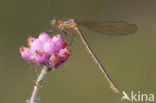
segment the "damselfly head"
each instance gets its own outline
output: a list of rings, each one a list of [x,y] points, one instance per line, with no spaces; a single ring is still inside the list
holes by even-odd
[[[55,18],[52,20],[51,21],[51,25],[54,26],[59,26],[61,23],[61,21]]]

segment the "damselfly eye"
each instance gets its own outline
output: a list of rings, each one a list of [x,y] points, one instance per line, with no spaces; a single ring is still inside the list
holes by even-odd
[[[54,20],[51,20],[51,25],[56,25],[56,19],[52,19]]]
[[[55,18],[56,19],[51,20],[51,25],[53,26],[57,26],[61,23],[60,22],[59,20]]]

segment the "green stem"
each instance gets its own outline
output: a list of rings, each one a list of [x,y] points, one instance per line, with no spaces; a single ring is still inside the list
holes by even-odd
[[[44,66],[41,71],[40,75],[38,77],[36,82],[34,86],[34,91],[33,89],[32,95],[30,99],[29,103],[36,103],[37,101],[37,95],[39,90],[41,86],[43,86],[44,81],[45,77],[48,72],[48,68]]]

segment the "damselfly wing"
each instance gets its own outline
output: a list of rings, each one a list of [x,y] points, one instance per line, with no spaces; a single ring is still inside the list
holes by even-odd
[[[125,35],[135,33],[137,30],[137,26],[133,23],[125,21],[91,21],[83,20],[81,21],[77,21],[75,22],[79,25],[77,26],[81,25],[86,27],[93,31],[101,33],[108,35]]]

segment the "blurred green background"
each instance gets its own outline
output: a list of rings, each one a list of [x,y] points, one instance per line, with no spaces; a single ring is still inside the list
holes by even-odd
[[[40,67],[32,66],[20,57],[19,49],[22,45],[26,45],[26,41],[29,35],[37,37],[40,32],[46,31],[51,29],[50,20],[55,17],[62,19],[69,18],[95,20],[125,20],[133,22],[137,25],[138,31],[132,35],[122,36],[114,36],[102,35],[95,32],[91,31],[84,27],[80,27],[85,34],[85,36],[96,54],[109,73],[114,82],[116,83],[121,92],[124,90],[130,95],[131,91],[149,94],[149,93],[156,94],[156,84],[155,80],[156,76],[156,6],[156,0],[84,0],[0,0],[0,55],[0,103],[24,103],[31,95],[34,83],[37,77],[36,70],[40,73]],[[47,76],[47,84],[39,91],[40,103],[122,103],[121,100],[122,94],[113,94],[109,87],[109,85],[100,71],[91,59],[80,41],[78,35],[72,49],[72,54],[67,62],[54,72],[49,72]],[[132,103],[125,100],[123,103]]]

